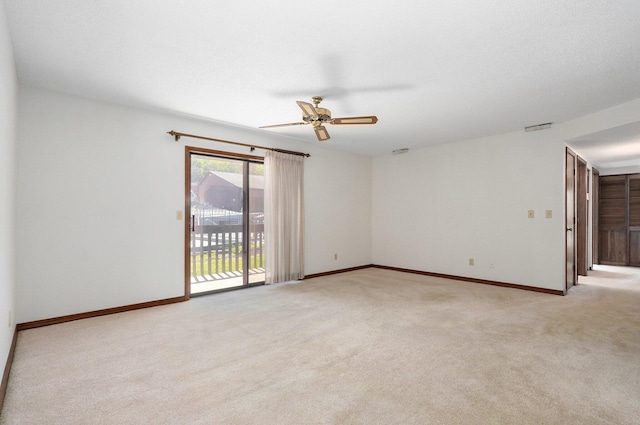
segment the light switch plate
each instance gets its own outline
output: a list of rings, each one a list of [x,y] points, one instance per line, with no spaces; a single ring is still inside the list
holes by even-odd
[[[545,217],[548,219],[552,218],[552,210],[546,210]]]
[[[528,210],[528,218],[534,218],[534,210]]]
[[[183,218],[182,211],[178,210],[180,211],[176,211],[176,220],[182,220]]]

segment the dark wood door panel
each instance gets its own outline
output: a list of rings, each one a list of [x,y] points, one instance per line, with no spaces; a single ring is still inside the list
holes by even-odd
[[[588,205],[587,195],[588,189],[588,171],[587,162],[579,156],[577,156],[576,183],[576,224],[575,229],[576,233],[575,237],[577,256],[577,271],[578,275],[586,276],[588,267],[587,245]]]
[[[593,211],[592,230],[592,248],[593,264],[600,264],[599,251],[599,219],[600,221],[599,212],[600,188],[600,176],[597,169],[593,168],[592,174],[593,176],[593,182],[592,207]]]
[[[640,178],[636,175],[634,176],[629,176],[629,199],[628,203],[629,207],[629,226],[640,226]]]
[[[605,199],[601,198],[599,212],[600,216],[600,220],[599,224],[602,226],[626,226],[627,221],[626,210],[627,212],[626,199]]]
[[[640,197],[630,197],[629,202],[629,226],[640,226]]]
[[[640,197],[640,177],[633,176],[629,176],[629,196],[632,198],[636,198]]]
[[[614,265],[628,265],[627,251],[627,227],[614,230],[608,230],[601,227],[599,230],[599,258],[601,264]]]
[[[575,214],[576,210],[576,155],[568,148],[566,148],[565,163],[565,222],[566,226],[565,237],[565,250],[566,256],[565,275],[566,292],[577,283],[577,272],[576,229],[575,230],[576,218]]]
[[[629,265],[636,266],[640,266],[640,231],[629,231]]]
[[[598,224],[598,255],[600,264],[617,265],[629,265],[631,256],[640,256],[640,252],[631,251],[629,226],[631,221],[640,225],[640,179],[631,179],[629,175],[617,175],[615,176],[601,176],[599,187]],[[637,200],[631,201],[630,194],[638,195]],[[630,219],[631,213],[635,217]]]
[[[600,199],[626,199],[627,190],[626,188],[627,182],[627,178],[624,174],[623,176],[606,176],[600,178]]]

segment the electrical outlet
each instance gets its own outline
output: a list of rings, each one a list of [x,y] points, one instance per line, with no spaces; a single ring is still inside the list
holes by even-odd
[[[492,269],[496,268],[495,267],[495,263],[494,262],[490,262],[489,264],[489,268]]]
[[[535,214],[534,215],[534,210],[528,210],[528,218],[533,219]]]
[[[469,258],[469,266],[474,266],[475,263],[474,258]]]

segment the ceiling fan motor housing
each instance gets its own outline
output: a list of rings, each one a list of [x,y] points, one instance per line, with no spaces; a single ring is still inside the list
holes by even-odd
[[[304,114],[302,118],[304,122],[310,123],[315,126],[320,125],[324,123],[331,123],[331,111],[325,108],[315,107],[318,117],[319,118],[315,119],[310,116]]]

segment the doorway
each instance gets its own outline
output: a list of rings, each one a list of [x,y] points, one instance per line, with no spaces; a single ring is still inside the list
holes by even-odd
[[[185,277],[186,293],[192,296],[262,284],[265,280],[264,227],[264,173],[263,158],[187,147],[185,164],[186,186],[185,255]]]

